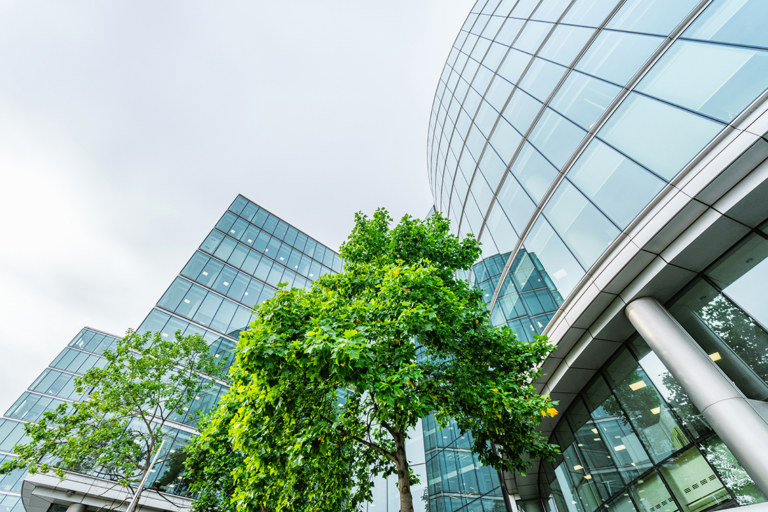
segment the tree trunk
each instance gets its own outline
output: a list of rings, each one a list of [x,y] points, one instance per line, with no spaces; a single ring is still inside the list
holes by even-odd
[[[396,454],[396,461],[398,477],[398,487],[400,495],[400,512],[414,512],[413,499],[410,487],[409,468],[405,446],[405,433],[401,432],[397,432],[395,436]]]

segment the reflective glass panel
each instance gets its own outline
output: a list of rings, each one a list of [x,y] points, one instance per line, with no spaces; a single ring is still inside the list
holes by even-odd
[[[535,211],[535,205],[531,199],[518,182],[512,175],[507,175],[506,179],[500,191],[497,199],[500,204],[506,213],[513,226],[518,233],[522,233]]]
[[[556,289],[563,297],[567,297],[581,278],[585,273],[574,257],[543,216],[539,217],[525,240],[525,247],[528,252],[536,256],[551,279]]]
[[[600,26],[616,5],[619,0],[578,0],[571,7],[563,18],[562,23],[595,27]]]
[[[504,78],[512,83],[516,83],[527,66],[531,59],[531,55],[512,48],[509,52],[500,67],[497,73]]]
[[[547,100],[552,91],[565,72],[567,68],[539,58],[535,58],[522,80],[521,79],[520,87],[533,96],[543,102]]]
[[[697,4],[699,0],[678,0],[674,1],[664,0],[628,0],[608,24],[607,28],[667,36],[674,29]]]
[[[768,24],[768,3],[762,0],[715,0],[705,10],[691,25],[683,34],[683,37],[750,46],[768,48],[768,33],[765,29]]]
[[[766,498],[759,490],[756,485],[718,436],[713,436],[702,443],[702,449],[707,460],[717,471],[727,487],[735,496],[738,504],[742,506],[765,502]]]
[[[768,82],[768,52],[760,50],[686,41],[677,41],[654,66],[638,85],[637,90],[729,123],[764,91]]]
[[[544,213],[552,226],[560,235],[584,268],[589,268],[605,250],[611,242],[616,239],[620,232],[605,216],[574,187],[568,181],[563,181],[544,209]]]
[[[557,175],[557,171],[530,143],[526,142],[510,170],[513,174],[533,198],[537,202],[541,200],[549,186]]]
[[[609,366],[606,372],[613,391],[622,407],[630,419],[635,431],[643,442],[645,447],[655,462],[661,461],[690,442],[687,435],[642,369],[628,351],[624,348]]]
[[[710,508],[731,499],[730,495],[698,449],[694,446],[660,467],[660,472],[685,512],[695,512]]]
[[[630,493],[637,507],[640,512],[675,512],[680,510],[658,474],[655,471],[641,478],[637,483],[630,487]]]
[[[528,53],[533,54],[537,51],[541,43],[553,27],[553,24],[549,23],[533,21],[529,21],[522,30],[514,45],[515,48]]]
[[[598,133],[601,138],[667,180],[672,178],[723,129],[723,125],[664,103],[651,99],[636,93],[631,93]]]
[[[768,401],[768,334],[731,301],[705,280],[698,277],[669,308],[670,312],[683,327],[748,398]]]
[[[504,118],[516,128],[519,133],[524,134],[528,131],[533,121],[540,111],[543,104],[522,90],[516,90],[513,94],[503,113]]]
[[[617,96],[621,89],[609,83],[578,72],[572,72],[561,87],[556,95],[550,103],[550,107],[576,123],[586,130],[590,130],[593,125],[608,107],[613,99]]]
[[[571,181],[623,230],[663,187],[664,182],[610,147],[598,140],[593,140],[568,173],[567,177]]]
[[[708,269],[705,272],[729,298],[750,315],[764,326],[768,325],[768,303],[765,299],[765,290],[761,284],[768,283],[768,240],[756,234],[752,234],[727,253]]]
[[[551,109],[547,108],[540,118],[528,139],[558,170],[563,166],[586,134],[586,132],[568,120]]]
[[[558,25],[555,29],[538,55],[538,56],[566,66],[570,66],[574,58],[577,56],[594,32],[594,29],[567,25]]]
[[[603,30],[577,64],[576,69],[585,73],[596,76],[623,86],[637,72],[664,39],[659,37]]]

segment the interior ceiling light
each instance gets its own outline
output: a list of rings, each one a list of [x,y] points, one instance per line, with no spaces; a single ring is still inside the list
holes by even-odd
[[[582,470],[583,468],[584,467],[580,465],[576,465],[575,467],[574,465],[574,470],[579,471],[577,470]]]
[[[646,387],[646,383],[643,380],[639,381],[629,385],[629,386],[631,390],[636,391],[645,387]]]
[[[598,434],[598,430],[595,428],[591,429],[591,430],[594,434]]]
[[[590,475],[584,475],[584,478],[588,480],[592,479],[592,476]]]
[[[626,446],[622,444],[622,445],[615,446],[614,449],[616,451],[621,451],[626,449]]]
[[[721,359],[721,354],[720,356],[719,352],[715,352],[711,354],[709,354],[709,356],[713,361],[717,361]]]
[[[652,414],[656,415],[660,414],[661,407],[657,407],[650,410],[652,413]]]

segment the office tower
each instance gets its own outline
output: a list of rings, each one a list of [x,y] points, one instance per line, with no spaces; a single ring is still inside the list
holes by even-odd
[[[509,325],[521,335],[531,329],[548,336],[557,348],[544,365],[537,389],[559,401],[557,417],[546,419],[539,430],[564,451],[555,462],[535,461],[528,474],[504,474],[505,488],[525,512],[591,512],[600,509],[628,512],[694,512],[764,502],[768,487],[768,316],[764,289],[768,279],[768,141],[768,31],[768,3],[756,0],[482,0],[473,7],[449,54],[435,97],[428,133],[429,179],[436,209],[449,217],[456,234],[475,233],[483,244],[483,258],[467,278],[483,287],[494,326]],[[474,465],[453,459],[438,469],[428,460],[430,512],[487,510],[482,492],[467,493],[463,475],[476,473]],[[549,294],[537,303],[520,287],[522,262],[539,275]]]
[[[137,330],[141,332],[161,332],[163,337],[172,337],[178,329],[185,335],[197,333],[207,340],[214,358],[227,357],[228,366],[233,362],[232,353],[240,333],[249,323],[254,305],[271,297],[278,283],[287,282],[290,287],[308,287],[318,276],[341,271],[342,261],[335,252],[243,197],[238,196],[168,288]],[[0,462],[12,457],[12,447],[24,440],[23,423],[39,419],[45,411],[52,410],[61,403],[79,399],[74,389],[74,377],[93,367],[105,364],[104,351],[113,348],[118,337],[85,327],[0,419]],[[61,512],[73,504],[81,503],[92,509],[113,506],[125,497],[125,493],[93,479],[101,474],[69,476],[63,483],[55,476],[36,475],[29,478],[18,472],[0,478],[0,512]],[[168,495],[185,496],[186,490],[178,476],[183,467],[172,454],[180,452],[195,431],[196,413],[208,412],[227,389],[225,384],[217,384],[199,397],[175,419],[159,459],[171,459],[154,468],[147,485]],[[162,498],[156,493],[147,493],[142,502],[142,509],[171,510],[189,506],[189,499]]]

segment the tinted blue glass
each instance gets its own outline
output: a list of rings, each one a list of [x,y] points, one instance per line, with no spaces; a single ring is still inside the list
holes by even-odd
[[[506,54],[508,49],[508,47],[498,43],[493,42],[489,49],[487,53],[482,62],[484,66],[493,71],[495,71]]]
[[[230,210],[237,214],[240,214],[243,208],[247,205],[248,201],[242,196],[238,196],[231,205],[229,209]]]
[[[179,314],[189,318],[193,317],[205,297],[207,293],[204,289],[198,286],[192,286],[187,294],[175,310]]]
[[[496,73],[512,83],[516,83],[527,66],[531,59],[530,55],[515,49],[511,49]]]
[[[547,42],[537,56],[568,66],[570,66],[575,57],[579,54],[595,30],[591,28],[578,27],[569,25],[558,25],[552,33]]]
[[[619,0],[577,0],[562,19],[562,23],[594,27],[600,26],[616,5]]]
[[[514,44],[514,48],[531,54],[535,54],[544,39],[551,30],[554,25],[550,23],[529,21],[524,27]]]
[[[529,140],[543,155],[559,169],[563,166],[586,134],[586,132],[548,107],[529,136]]]
[[[503,118],[500,118],[489,141],[491,145],[502,158],[505,163],[510,161],[523,137]]]
[[[674,1],[664,0],[628,0],[608,24],[606,28],[667,36],[697,4],[699,0],[678,0]]]
[[[543,102],[547,100],[550,94],[567,69],[564,67],[536,57],[520,83],[521,88],[536,98]]]
[[[677,41],[654,66],[638,85],[637,90],[729,123],[763,92],[768,84],[768,51],[704,43],[684,41]]]
[[[524,23],[524,20],[513,18],[508,18],[497,35],[496,41],[510,46],[518,34]]]
[[[486,94],[485,99],[495,110],[497,112],[501,112],[512,91],[513,87],[511,83],[499,76],[496,76]]]
[[[637,72],[664,39],[659,37],[610,31],[605,29],[596,39],[576,66],[577,70],[596,76],[623,86]]]
[[[172,310],[176,308],[188,291],[192,284],[187,281],[179,278],[177,278],[163,296],[158,303],[158,305],[167,309]]]
[[[227,261],[232,265],[239,268],[242,264],[250,251],[247,247],[239,243]]]
[[[486,189],[489,185],[494,190],[496,189],[506,169],[506,164],[500,158],[492,148],[487,148],[480,163],[479,168],[484,178],[483,182],[487,182]],[[490,198],[488,201],[480,204],[482,209],[484,203],[486,208],[490,201]],[[476,190],[477,185],[473,182],[473,190]],[[476,174],[475,181],[478,181],[478,177]]]
[[[646,97],[633,92],[612,116],[598,134],[604,140],[667,180],[673,178],[724,126],[699,116]]]
[[[223,299],[213,293],[208,293],[193,318],[197,322],[206,326],[210,325]]]
[[[663,187],[664,182],[624,156],[598,140],[593,140],[571,169],[567,176],[575,185],[621,228],[625,228]]]
[[[593,125],[604,112],[621,89],[604,81],[593,78],[578,72],[572,72],[568,77],[550,104],[550,107],[557,111],[587,130],[591,129]]]
[[[222,242],[214,253],[216,257],[226,261],[232,253],[232,252],[237,245],[237,242],[231,238],[225,237]]]
[[[216,228],[224,232],[228,231],[237,218],[235,215],[230,212],[226,212],[218,223],[217,222]]]
[[[534,119],[541,110],[542,104],[524,91],[516,90],[512,96],[503,113],[504,118],[514,126],[520,134],[524,134],[528,131]]]
[[[683,34],[683,37],[712,41],[768,48],[768,32],[766,28],[768,24],[768,4],[763,0],[714,0]]]
[[[524,243],[526,249],[532,256],[536,256],[551,279],[557,291],[564,297],[570,293],[585,273],[577,261],[543,216],[539,217],[527,237]]]
[[[494,201],[494,205],[490,212],[484,233],[492,233],[493,238],[496,242],[498,252],[503,253],[509,252],[513,250],[518,238],[518,236],[511,225],[498,201]]]
[[[181,273],[186,276],[194,280],[196,279],[210,258],[202,253],[200,252],[195,252],[195,253]]]
[[[254,204],[250,202],[243,208],[244,209],[240,212],[240,216],[251,222],[256,213],[260,209]]]
[[[225,236],[223,234],[215,230],[213,230],[203,243],[200,248],[207,252],[212,254],[216,249],[221,241]]]
[[[548,188],[557,175],[557,170],[527,141],[510,170],[520,183],[537,203],[540,201]]]
[[[223,301],[210,325],[212,329],[225,333],[229,332],[228,329],[229,324],[232,319],[237,308],[235,304],[227,300],[223,300]]]
[[[570,4],[570,0],[544,0],[537,8],[531,17],[531,19],[536,20],[554,22],[558,20],[564,11],[566,7]]]
[[[535,8],[539,2],[539,0],[520,0],[510,13],[510,16],[520,18],[528,18]]]
[[[620,232],[587,198],[568,182],[563,181],[545,208],[544,213],[553,227],[573,253],[584,268],[589,268],[605,250],[611,242],[616,239]]]

